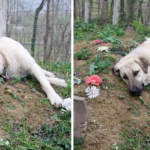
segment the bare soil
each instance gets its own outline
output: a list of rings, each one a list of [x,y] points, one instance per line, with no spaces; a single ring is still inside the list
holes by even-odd
[[[28,85],[27,81],[22,81],[19,83],[12,85],[11,86],[10,81],[8,81],[6,82],[0,86],[0,102],[1,100],[0,107],[1,107],[0,112],[1,119],[0,120],[0,139],[2,139],[5,137],[5,133],[3,130],[3,126],[2,124],[4,120],[8,120],[13,123],[18,123],[22,121],[22,119],[25,119],[26,126],[33,128],[33,130],[37,128],[38,126],[42,124],[47,124],[52,125],[56,122],[52,119],[51,120],[51,116],[52,116],[57,112],[53,109],[52,109],[42,102],[42,99],[47,97],[46,96],[42,90],[39,90],[39,91],[36,89],[34,91],[30,89],[29,85]],[[6,87],[15,95],[20,99],[26,103],[28,105],[22,105],[21,102],[14,98],[12,96],[7,93]],[[37,82],[36,87],[36,88],[40,89],[42,88],[40,86]]]
[[[148,110],[145,106],[140,103],[139,97],[130,97],[126,84],[118,77],[114,76],[110,68],[108,74],[104,74],[100,72],[98,75],[103,79],[105,79],[100,87],[100,94],[97,98],[93,99],[88,99],[84,91],[87,86],[84,80],[87,75],[89,70],[89,66],[88,61],[90,60],[79,60],[75,59],[74,64],[75,76],[79,78],[83,81],[81,85],[75,85],[74,90],[74,94],[76,95],[85,97],[87,100],[89,112],[88,125],[87,133],[83,144],[81,149],[86,150],[110,150],[111,145],[118,142],[120,137],[119,134],[123,126],[122,122],[125,121],[128,123],[129,121],[136,122],[139,127],[146,123],[150,119],[148,115]],[[75,53],[85,47],[94,51],[90,59],[96,56],[96,50],[100,45],[93,45],[93,41],[84,41],[79,43],[75,43],[74,47]],[[142,96],[145,102],[150,103],[150,93],[144,89]],[[123,56],[111,54],[110,55],[115,58],[120,58]],[[120,99],[119,95],[125,95],[125,99]],[[105,45],[111,47],[111,44]],[[129,39],[125,39],[126,42]]]

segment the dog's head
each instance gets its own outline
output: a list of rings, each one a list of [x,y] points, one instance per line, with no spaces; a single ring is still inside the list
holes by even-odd
[[[139,96],[142,92],[143,89],[146,84],[146,80],[148,73],[148,63],[147,59],[146,59],[142,57],[127,57],[122,59],[121,59],[112,69],[115,75],[120,76],[125,82],[128,85],[130,92],[131,95]]]

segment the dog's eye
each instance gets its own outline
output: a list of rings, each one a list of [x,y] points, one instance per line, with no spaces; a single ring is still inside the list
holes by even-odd
[[[123,77],[126,81],[128,78],[125,74]]]
[[[138,71],[134,71],[133,73],[134,77],[138,75],[137,74],[140,72]]]

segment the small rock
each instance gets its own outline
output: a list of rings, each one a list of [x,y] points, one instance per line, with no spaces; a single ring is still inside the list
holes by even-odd
[[[20,89],[18,89],[18,92],[21,93],[23,91]]]
[[[127,106],[126,109],[129,110],[132,108],[129,106]]]
[[[49,111],[49,108],[44,109],[47,111]]]
[[[49,116],[49,114],[45,113],[45,116]]]
[[[0,100],[0,103],[3,103],[3,100]]]
[[[26,97],[25,94],[22,94],[21,97],[24,98]]]

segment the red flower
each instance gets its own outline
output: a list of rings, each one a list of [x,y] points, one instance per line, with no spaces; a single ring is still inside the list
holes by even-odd
[[[94,44],[100,43],[99,42],[98,38],[97,40],[94,40]]]
[[[107,43],[102,42],[102,43],[99,44],[103,46]]]
[[[95,75],[93,75],[91,76],[86,79],[86,83],[88,84],[92,84],[98,86],[99,86],[102,81],[99,76]]]

